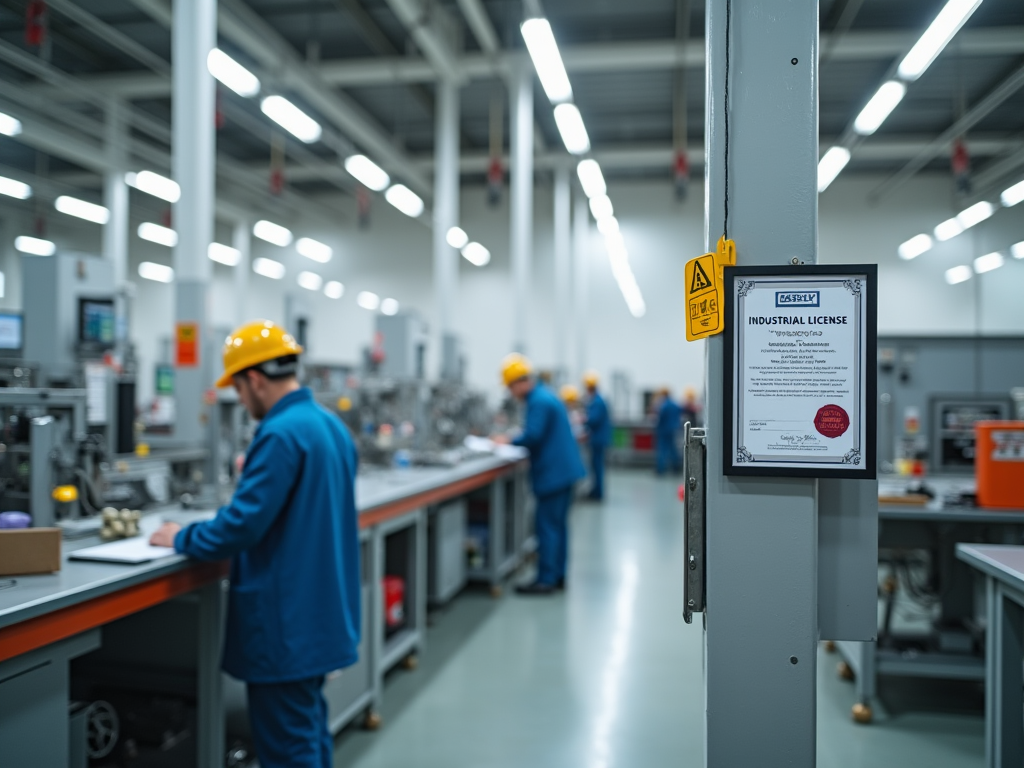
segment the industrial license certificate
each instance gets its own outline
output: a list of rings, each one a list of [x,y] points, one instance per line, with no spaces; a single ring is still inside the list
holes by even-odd
[[[815,474],[815,470],[841,469],[850,474],[874,475],[874,467],[867,464],[866,447],[875,434],[868,427],[868,394],[864,375],[875,368],[869,356],[869,323],[868,290],[874,286],[866,275],[850,274],[803,274],[763,276],[736,275],[731,279],[732,403],[731,455],[725,467],[747,469],[736,473],[748,474],[770,468],[796,470],[803,474]],[[763,474],[791,474],[782,470]]]

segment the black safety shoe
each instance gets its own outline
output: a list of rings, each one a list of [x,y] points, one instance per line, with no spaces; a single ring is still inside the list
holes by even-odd
[[[533,582],[533,583],[517,586],[515,591],[519,594],[526,595],[543,596],[550,595],[556,590],[551,585],[539,582]]]

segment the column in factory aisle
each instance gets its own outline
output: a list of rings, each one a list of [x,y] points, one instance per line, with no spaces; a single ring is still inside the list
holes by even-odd
[[[119,99],[111,98],[106,107],[105,124],[105,147],[109,168],[104,177],[104,204],[109,212],[109,218],[103,229],[102,240],[102,256],[112,263],[116,294],[115,303],[115,325],[116,353],[123,360],[127,350],[128,334],[128,318],[130,314],[130,283],[128,274],[129,200],[128,188],[124,177],[127,170],[127,138],[123,104]]]
[[[724,335],[707,339],[706,586],[705,679],[706,691],[706,765],[713,768],[747,765],[780,765],[809,768],[815,764],[817,605],[817,481],[813,479],[723,476],[723,409]],[[817,0],[796,0],[767,9],[765,0],[744,3],[727,0],[707,0],[706,31],[708,71],[705,134],[707,144],[705,250],[712,251],[722,233],[735,240],[738,265],[786,265],[795,257],[810,264],[817,260]]]
[[[572,250],[571,245],[571,194],[570,173],[568,165],[563,164],[556,168],[554,179],[554,236],[555,272],[556,370],[563,379],[572,379],[569,363],[569,346],[571,342],[572,317],[573,309],[571,275]]]
[[[580,379],[587,368],[589,289],[589,247],[590,227],[588,201],[581,189],[577,188],[573,210],[572,234],[573,280],[572,325],[575,332],[575,366],[572,373],[574,381]]]
[[[455,332],[454,314],[458,303],[459,253],[447,241],[447,232],[459,223],[459,145],[460,85],[449,78],[442,78],[437,85],[435,140],[435,169],[433,214],[434,288],[435,319],[431,355],[436,362],[436,371],[438,379],[457,378],[458,360],[446,360],[444,340]]]
[[[533,177],[534,121],[533,68],[525,60],[514,72],[510,94],[512,102],[511,198],[511,238],[510,245],[514,291],[514,307],[513,344],[515,352],[528,353],[528,325],[530,293],[530,257],[533,229]]]
[[[251,223],[247,220],[239,220],[234,225],[232,235],[232,246],[239,252],[239,260],[235,268],[233,276],[233,286],[235,294],[235,310],[234,314],[236,327],[253,319],[249,316],[246,298],[248,294],[251,254]]]
[[[213,233],[214,203],[214,122],[215,90],[214,81],[207,69],[207,56],[216,43],[217,0],[174,0],[173,9],[172,48],[173,76],[172,105],[172,159],[173,175],[182,192],[173,212],[173,226],[178,235],[174,253],[175,287],[175,324],[174,333],[176,440],[198,445],[204,438],[207,416],[203,393],[213,386],[216,361],[209,358],[218,345],[208,342],[208,299],[211,271],[208,249]]]

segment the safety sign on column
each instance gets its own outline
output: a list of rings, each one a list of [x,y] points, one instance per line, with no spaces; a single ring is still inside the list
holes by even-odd
[[[722,237],[718,242],[716,252],[702,255],[687,262],[685,266],[686,299],[687,305],[686,336],[688,341],[699,340],[723,331],[722,318],[723,288],[724,267],[735,265],[736,261],[735,243]]]

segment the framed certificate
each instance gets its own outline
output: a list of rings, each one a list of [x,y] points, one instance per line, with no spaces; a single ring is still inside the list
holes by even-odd
[[[877,265],[809,265],[797,266],[726,267],[724,286],[725,335],[724,416],[724,475],[876,478],[877,302]]]

